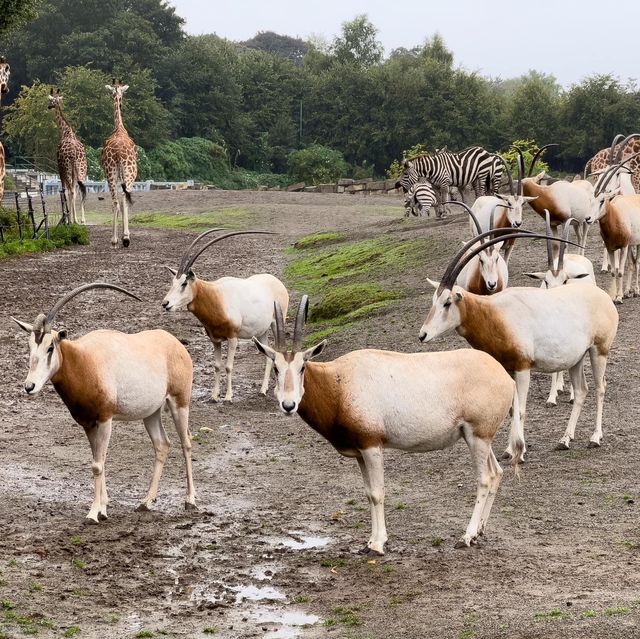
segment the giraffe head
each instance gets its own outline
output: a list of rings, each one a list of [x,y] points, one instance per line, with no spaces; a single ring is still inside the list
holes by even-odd
[[[9,89],[10,66],[4,57],[5,56],[0,56],[0,93],[4,94],[8,93]]]
[[[51,109],[58,107],[61,103],[63,99],[63,97],[58,88],[57,90],[52,86],[48,98],[48,108]]]
[[[105,88],[111,92],[113,97],[115,101],[121,102],[123,94],[126,92],[130,85],[123,84],[118,80],[114,78],[111,85],[105,85]]]

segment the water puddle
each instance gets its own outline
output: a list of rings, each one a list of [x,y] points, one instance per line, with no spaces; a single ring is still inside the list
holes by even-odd
[[[299,636],[302,628],[316,624],[321,620],[318,616],[298,611],[286,611],[284,612],[263,607],[252,615],[257,624],[274,624],[280,626],[264,636],[273,639],[292,639]]]
[[[261,601],[268,600],[272,601],[279,600],[286,600],[286,596],[281,592],[269,586],[262,587],[258,587],[254,585],[248,585],[246,586],[242,586],[232,587],[231,590],[237,593],[236,596],[236,603],[241,603],[246,600],[249,601]]]
[[[332,542],[332,538],[328,537],[313,536],[300,534],[296,532],[290,532],[288,537],[272,538],[267,541],[273,545],[282,546],[295,550],[319,549],[328,545]]]

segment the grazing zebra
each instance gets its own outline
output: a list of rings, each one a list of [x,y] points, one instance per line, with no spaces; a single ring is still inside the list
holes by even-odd
[[[405,196],[405,205],[406,211],[405,216],[422,216],[426,212],[427,216],[430,216],[430,208],[437,205],[437,197],[435,188],[424,178],[419,177],[417,182],[409,186],[409,188]]]
[[[441,190],[441,196],[437,214],[440,218],[445,211],[443,202],[448,201],[450,185],[456,186],[462,195],[465,187],[469,185],[473,186],[477,198],[488,191],[492,193],[497,192],[502,176],[503,169],[499,160],[492,154],[481,147],[471,147],[463,151],[456,153],[442,150],[435,155],[423,155],[404,162],[404,170],[397,183],[406,191],[421,177],[427,178],[433,185]]]

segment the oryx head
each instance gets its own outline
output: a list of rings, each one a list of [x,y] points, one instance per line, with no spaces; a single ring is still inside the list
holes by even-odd
[[[327,342],[323,340],[314,346],[305,350],[302,349],[303,332],[308,310],[308,296],[304,295],[299,305],[294,328],[292,350],[287,349],[282,311],[277,300],[274,307],[275,323],[275,343],[273,349],[259,341],[256,337],[252,338],[259,351],[274,362],[274,368],[277,379],[275,389],[275,395],[282,411],[288,414],[294,414],[298,409],[305,391],[304,386],[305,364],[311,359],[321,354],[325,347]]]
[[[139,297],[120,287],[106,283],[94,282],[76,288],[59,300],[46,315],[43,313],[39,314],[34,323],[29,324],[11,317],[25,332],[29,333],[29,347],[30,351],[29,372],[24,384],[25,391],[31,395],[38,393],[44,385],[48,381],[57,373],[61,365],[62,359],[60,351],[60,344],[67,336],[67,330],[53,330],[52,325],[55,317],[59,310],[76,295],[88,290],[98,288],[104,288],[116,290],[136,299],[142,301]]]

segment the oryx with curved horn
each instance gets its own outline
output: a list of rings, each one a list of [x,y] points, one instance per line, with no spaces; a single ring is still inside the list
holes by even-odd
[[[426,452],[451,447],[462,437],[469,447],[477,481],[477,496],[470,523],[456,547],[466,547],[475,544],[484,531],[503,472],[494,455],[491,445],[496,432],[511,409],[515,416],[509,444],[514,453],[513,461],[517,468],[524,445],[518,425],[519,405],[514,383],[501,365],[485,353],[470,349],[431,353],[402,353],[368,349],[353,351],[329,362],[320,363],[311,361],[323,351],[327,340],[303,350],[302,345],[308,298],[304,296],[297,311],[292,351],[286,345],[282,312],[276,302],[276,345],[274,349],[254,338],[255,346],[274,364],[277,377],[275,394],[282,412],[289,415],[298,413],[304,421],[327,440],[344,456],[356,458],[363,476],[372,522],[372,533],[364,551],[383,554],[387,537],[384,512],[384,479],[383,450],[389,448],[413,452]]]
[[[88,333],[76,340],[67,339],[67,330],[53,330],[54,319],[63,306],[80,293],[99,288],[116,290],[138,300],[137,296],[122,288],[107,283],[96,282],[75,288],[59,300],[47,314],[39,314],[33,325],[11,318],[29,334],[30,366],[24,387],[28,395],[36,395],[49,379],[76,422],[83,426],[90,443],[93,457],[92,471],[95,483],[95,498],[86,519],[94,523],[107,518],[107,494],[105,476],[106,457],[112,429],[112,421],[130,421],[143,420],[155,450],[155,462],[149,492],[137,510],[148,510],[156,498],[161,475],[169,450],[169,442],[161,420],[163,406],[168,403],[181,443],[186,466],[187,488],[185,507],[195,508],[195,493],[192,476],[191,441],[188,422],[192,383],[192,361],[184,346],[167,331],[153,330],[132,334],[111,330],[98,330]]]
[[[528,177],[522,180],[523,192],[526,196],[538,196],[529,204],[544,220],[545,211],[549,211],[553,235],[558,239],[560,234],[560,227],[572,217],[575,221],[574,225],[578,243],[581,247],[585,246],[590,225],[594,221],[594,217],[597,206],[594,196],[593,185],[586,180],[575,180],[571,182],[560,180],[548,185],[544,185],[539,182],[546,176],[544,171],[533,177],[532,174],[536,163],[542,152],[557,144],[547,144],[540,148],[533,157],[528,173]],[[521,149],[514,146],[518,154],[518,160],[523,169],[525,164],[524,156]],[[584,255],[584,248],[580,248],[580,253]],[[554,243],[554,252],[558,249]]]
[[[500,253],[503,244],[499,242],[492,245],[486,244],[486,247],[467,263],[458,276],[456,284],[466,290],[479,295],[491,295],[505,289],[508,285],[509,276],[507,263]],[[463,202],[449,201],[443,204],[457,205],[463,207],[469,215],[472,228],[476,234],[482,234],[483,230],[480,223],[473,210]],[[488,230],[494,229],[494,214],[491,210]],[[485,246],[485,238],[480,242]]]
[[[218,236],[196,248],[201,239],[210,234],[224,229],[215,228],[200,234],[190,245],[182,257],[178,269],[166,267],[173,276],[172,284],[162,303],[163,310],[171,312],[186,308],[199,319],[214,347],[214,384],[211,398],[218,402],[220,389],[220,371],[222,364],[222,341],[228,341],[228,351],[226,368],[227,382],[225,401],[233,401],[232,378],[234,359],[239,339],[249,339],[256,336],[266,343],[269,330],[272,326],[274,302],[278,301],[286,315],[289,298],[287,290],[281,281],[269,274],[258,274],[247,278],[223,277],[214,281],[207,281],[197,278],[192,267],[197,258],[207,249],[222,240],[239,235],[254,234],[273,235],[267,231],[235,231]],[[267,362],[260,393],[267,394],[271,363]]]
[[[566,253],[567,243],[560,243],[558,255],[554,258],[551,241],[547,240],[547,253],[548,267],[547,271],[524,273],[529,277],[541,281],[540,288],[549,289],[571,283],[584,283],[596,286],[596,281],[592,263],[585,255]],[[550,392],[547,401],[548,405],[556,405],[558,392],[564,391],[564,371],[553,373]],[[562,238],[568,241],[569,229],[573,220],[568,220],[564,225]],[[547,235],[551,235],[549,216],[546,216],[546,229]],[[574,391],[570,383],[570,401],[574,402]]]
[[[481,232],[487,231],[491,228],[520,228],[522,224],[523,207],[525,203],[535,200],[539,196],[524,196],[523,191],[523,168],[520,162],[517,163],[518,171],[518,177],[515,186],[511,174],[511,170],[501,155],[494,155],[504,166],[508,180],[509,190],[508,196],[500,194],[480,196],[473,204],[472,209],[480,224]],[[511,241],[503,246],[505,250],[504,257],[507,264],[515,243]],[[494,219],[493,227],[488,226],[492,215]],[[471,232],[476,233],[472,224]]]
[[[451,260],[433,298],[433,302],[419,335],[420,341],[427,342],[454,329],[467,340],[471,346],[489,353],[514,375],[519,395],[521,425],[524,421],[531,370],[548,373],[569,370],[575,393],[575,400],[567,428],[557,447],[567,448],[574,435],[575,429],[587,392],[583,368],[586,355],[590,356],[596,388],[596,427],[588,446],[600,446],[602,438],[602,414],[605,391],[604,377],[608,355],[617,331],[618,314],[609,294],[595,286],[562,286],[549,290],[519,287],[509,288],[493,296],[474,295],[454,284],[462,268],[485,246],[472,247],[482,238],[478,236],[466,244]],[[490,239],[487,244],[513,239],[540,238],[556,239],[546,235],[519,232]],[[483,237],[497,233],[489,230]],[[507,447],[506,454],[513,455],[513,451]],[[561,237],[560,242],[573,243]]]

